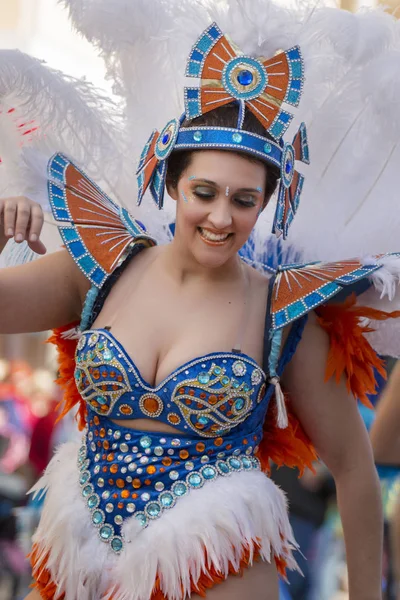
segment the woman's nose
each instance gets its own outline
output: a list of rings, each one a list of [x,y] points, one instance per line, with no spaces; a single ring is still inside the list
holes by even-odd
[[[213,202],[212,210],[210,212],[208,217],[211,224],[218,230],[222,230],[228,227],[232,224],[232,218],[230,200],[225,195],[218,198],[217,201]]]

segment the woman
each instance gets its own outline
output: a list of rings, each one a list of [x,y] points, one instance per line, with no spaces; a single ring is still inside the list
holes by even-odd
[[[351,600],[380,600],[382,525],[379,487],[366,431],[345,384],[324,381],[330,341],[313,314],[295,320],[274,338],[274,297],[281,299],[278,285],[240,259],[238,251],[245,244],[275,188],[280,173],[268,155],[284,147],[265,134],[265,126],[239,102],[239,124],[237,102],[171,126],[148,141],[139,168],[140,200],[148,185],[161,206],[164,175],[169,195],[176,201],[176,229],[172,243],[157,247],[140,225],[122,212],[117,224],[132,232],[128,250],[107,271],[106,262],[111,260],[101,244],[106,231],[105,206],[110,223],[117,220],[105,196],[66,158],[58,155],[50,163],[50,199],[67,248],[23,266],[0,272],[0,332],[9,333],[65,328],[83,318],[76,354],[75,381],[81,396],[79,413],[87,425],[81,447],[72,442],[59,449],[37,489],[47,489],[43,518],[34,540],[32,559],[37,588],[28,598],[76,598],[177,599],[201,595],[221,600],[247,597],[272,600],[278,599],[278,570],[296,566],[290,552],[295,545],[288,523],[283,495],[262,472],[274,452],[262,448],[273,440],[273,427],[262,437],[263,423],[271,395],[276,389],[278,436],[293,431],[291,415],[288,423],[278,376],[291,396],[293,410],[335,479],[346,539]],[[44,253],[40,238],[43,219],[37,205],[24,198],[2,199],[1,248],[11,236],[18,242],[26,239],[33,250]],[[221,132],[235,136],[233,145],[202,146],[202,136]],[[83,226],[77,214],[82,211],[96,212],[96,224]],[[267,158],[259,159],[250,144],[261,138]],[[275,227],[286,233],[288,224],[278,213]],[[93,280],[100,267],[103,279],[93,294]],[[57,334],[60,346],[77,343]],[[188,134],[195,138],[188,151],[184,141]],[[82,239],[91,251],[79,255]],[[313,278],[299,268],[297,277]],[[248,68],[243,74],[241,86],[249,79]],[[283,442],[276,455],[288,451]],[[293,305],[295,293],[283,305]],[[273,402],[270,419],[275,419]]]

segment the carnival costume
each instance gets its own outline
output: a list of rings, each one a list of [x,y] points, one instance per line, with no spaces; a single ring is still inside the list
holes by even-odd
[[[199,356],[178,367],[156,387],[145,381],[131,357],[109,329],[92,327],[115,280],[136,254],[168,236],[169,230],[154,212],[148,212],[146,227],[111,197],[116,168],[126,148],[106,131],[116,155],[105,164],[103,173],[94,165],[90,175],[106,184],[107,194],[69,156],[79,149],[79,139],[69,132],[65,139],[43,173],[43,151],[56,142],[46,132],[41,142],[9,159],[9,164],[23,160],[30,196],[43,198],[41,183],[46,183],[51,209],[66,249],[92,285],[86,300],[80,324],[55,331],[52,340],[59,348],[60,383],[66,391],[63,414],[75,406],[83,440],[61,445],[35,489],[36,493],[46,493],[42,518],[34,539],[32,558],[34,578],[43,598],[138,600],[179,600],[194,592],[201,593],[258,558],[276,563],[280,572],[297,567],[291,553],[296,546],[289,526],[284,495],[267,476],[270,462],[311,469],[316,453],[284,397],[279,376],[295,352],[309,313],[313,309],[332,340],[327,375],[346,376],[348,387],[363,402],[375,388],[374,369],[383,370],[382,363],[363,334],[373,331],[369,324],[400,316],[400,312],[384,312],[375,306],[374,287],[393,298],[400,271],[400,254],[379,254],[362,259],[328,262],[304,262],[314,250],[295,239],[297,251],[290,248],[280,266],[274,259],[283,253],[281,242],[265,241],[265,220],[240,252],[243,260],[271,275],[265,327],[263,366],[238,349]],[[306,67],[298,44],[265,58],[256,58],[254,52],[243,53],[215,22],[206,28],[190,51],[185,76],[201,80],[198,86],[184,88],[185,114],[151,135],[142,151],[137,171],[139,205],[148,189],[159,208],[163,207],[168,158],[175,151],[213,148],[244,152],[280,169],[280,180],[272,232],[285,238],[298,210],[304,185],[303,204],[307,202],[305,175],[299,171],[310,162],[306,126],[302,121],[287,142],[293,107],[300,106]],[[192,120],[216,108],[236,102],[239,120],[235,128],[190,125]],[[146,418],[175,427],[176,433],[143,432],[115,425],[112,420]],[[397,39],[391,17],[382,17],[382,56]],[[241,129],[246,111],[252,112],[266,129],[263,137]],[[236,16],[233,0],[226,14],[211,3],[198,4],[199,15]],[[395,354],[399,349],[385,330],[371,340]],[[131,65],[120,63],[127,98],[126,115],[131,109],[127,73]],[[92,113],[94,137],[104,135],[102,115]],[[80,26],[92,40],[97,35],[89,34],[90,10],[88,6]],[[96,42],[107,47],[107,27],[104,21]],[[157,8],[167,20],[171,15],[165,2],[158,2]],[[267,2],[258,4],[276,17],[280,11]],[[135,16],[154,9],[137,2]],[[74,2],[66,2],[76,23],[78,12]],[[282,331],[289,325],[290,334],[282,347]],[[367,306],[357,305],[356,294],[362,294]],[[176,14],[192,10],[183,2]],[[106,11],[105,4],[98,2],[97,11]],[[73,93],[84,93],[72,84]],[[146,222],[144,211],[138,215]],[[100,144],[99,155],[106,151]]]

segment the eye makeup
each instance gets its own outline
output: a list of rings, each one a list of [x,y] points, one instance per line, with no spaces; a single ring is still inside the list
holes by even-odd
[[[185,203],[188,203],[188,200],[184,192],[182,190],[181,195],[182,193],[182,197]]]

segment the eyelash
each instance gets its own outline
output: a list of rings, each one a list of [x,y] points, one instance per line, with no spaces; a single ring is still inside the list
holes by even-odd
[[[194,190],[194,195],[198,198],[202,200],[207,201],[213,199],[215,195],[213,191],[211,194],[207,193],[199,193],[198,191]],[[256,204],[257,203],[253,200],[252,202],[246,202],[234,197],[233,199],[236,203],[242,207],[247,208],[253,208]]]

